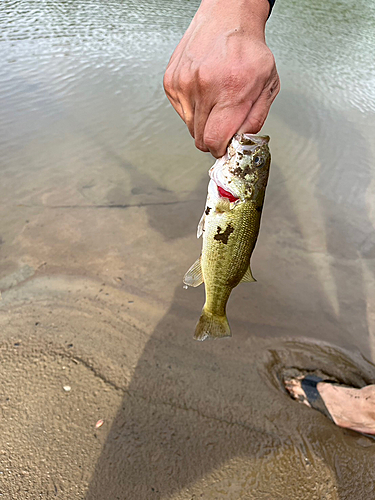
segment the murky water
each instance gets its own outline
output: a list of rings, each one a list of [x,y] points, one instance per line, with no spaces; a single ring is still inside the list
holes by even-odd
[[[319,370],[357,387],[375,381],[375,369],[364,358],[375,361],[375,71],[373,62],[375,4],[364,0],[338,2],[279,0],[268,24],[268,42],[276,57],[283,87],[263,130],[270,135],[273,159],[260,236],[251,266],[259,283],[236,288],[227,309],[234,337],[228,342],[196,344],[190,339],[203,301],[203,290],[182,290],[181,278],[201,250],[194,231],[204,205],[210,156],[196,151],[188,132],[163,95],[162,72],[198,5],[198,1],[3,0],[0,6],[0,259],[1,311],[3,323],[27,338],[35,334],[30,325],[47,324],[42,338],[61,346],[73,336],[78,358],[86,359],[115,386],[126,392],[100,454],[91,466],[86,499],[122,498],[141,499],[150,498],[359,499],[373,499],[375,446],[367,438],[335,428],[326,418],[290,400],[281,387],[282,373],[291,369]]]

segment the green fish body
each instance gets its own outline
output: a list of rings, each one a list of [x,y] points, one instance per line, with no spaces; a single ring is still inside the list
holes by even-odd
[[[245,134],[234,136],[224,157],[218,160],[210,170],[210,180],[205,210],[198,226],[198,237],[203,236],[202,256],[193,264],[184,277],[184,284],[195,287],[205,282],[206,301],[200,318],[196,327],[194,338],[199,341],[209,338],[219,338],[232,336],[226,315],[226,305],[232,289],[240,283],[254,281],[250,266],[250,259],[258,237],[262,210],[270,165],[270,153],[268,147],[269,137]]]

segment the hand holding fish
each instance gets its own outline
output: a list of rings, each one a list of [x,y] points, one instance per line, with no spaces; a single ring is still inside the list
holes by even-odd
[[[273,55],[266,44],[264,31],[269,9],[268,0],[203,0],[190,26],[172,55],[164,76],[164,88],[169,99],[176,111],[185,122],[195,140],[196,147],[205,152],[209,151],[217,158],[224,154],[229,141],[236,132],[257,134],[261,128],[268,114],[269,109],[279,90],[280,84]]]

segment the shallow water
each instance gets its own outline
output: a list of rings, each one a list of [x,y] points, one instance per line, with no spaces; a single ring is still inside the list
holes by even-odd
[[[86,499],[121,498],[265,498],[373,499],[375,445],[367,438],[335,428],[328,420],[288,399],[282,388],[282,374],[291,369],[317,370],[357,387],[375,381],[375,368],[364,359],[375,361],[375,168],[375,74],[373,62],[375,6],[369,1],[316,2],[279,1],[268,23],[267,41],[275,54],[283,86],[262,132],[270,134],[273,159],[260,236],[251,265],[258,283],[235,289],[227,310],[234,338],[218,343],[195,343],[190,339],[203,301],[203,290],[182,290],[182,276],[201,250],[194,234],[204,203],[211,157],[197,151],[185,127],[164,97],[162,86],[163,69],[198,6],[197,1],[2,1],[0,12],[0,108],[0,288],[3,297],[0,308],[4,340],[18,334],[26,345],[33,337],[62,349],[74,342],[75,354],[125,396],[113,410],[111,429],[84,466],[87,476]],[[72,469],[60,481],[65,485],[83,482],[71,448],[64,459]],[[25,452],[10,445],[11,454],[24,456]],[[36,324],[45,326],[42,335],[33,328]]]

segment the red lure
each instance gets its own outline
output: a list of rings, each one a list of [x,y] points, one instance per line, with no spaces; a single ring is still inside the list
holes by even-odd
[[[234,201],[238,200],[238,198],[234,197],[231,193],[225,190],[219,186],[217,186],[218,188],[219,193],[221,197],[227,198],[230,202],[234,202]]]

